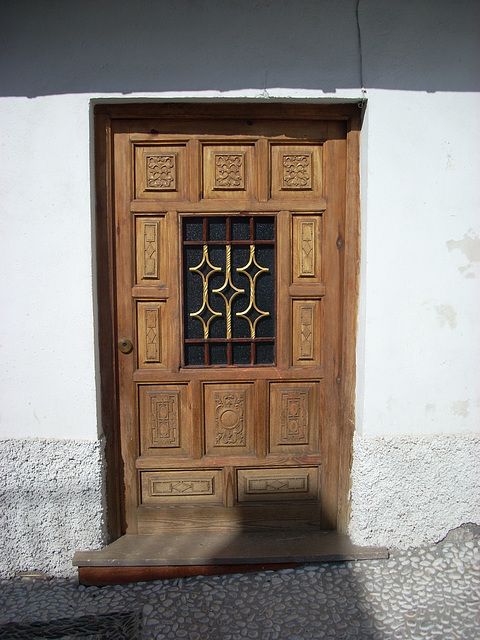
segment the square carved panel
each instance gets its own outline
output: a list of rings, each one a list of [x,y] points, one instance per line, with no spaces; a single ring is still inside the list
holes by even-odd
[[[168,456],[191,456],[191,417],[188,409],[186,385],[164,385],[160,386],[146,385],[140,387],[139,395],[140,409],[139,413],[140,427],[141,452],[155,455]]]
[[[241,199],[254,197],[254,145],[222,145],[204,144],[202,156],[203,168],[203,198],[229,199],[234,198]]]
[[[245,152],[239,153],[214,153],[214,190],[224,189],[231,190],[245,190]]]
[[[316,452],[319,448],[319,433],[320,423],[318,394],[319,390],[319,382],[305,382],[303,383],[270,383],[270,389],[269,452]]]
[[[186,161],[186,146],[158,145],[145,146],[137,145],[135,149],[135,197],[142,199],[183,200],[187,198]]]
[[[146,165],[146,189],[153,191],[176,191],[177,187],[176,153],[168,153],[160,154],[156,154],[145,155]]]
[[[239,454],[254,453],[253,437],[253,384],[249,383],[243,384],[235,384],[205,384],[204,393],[205,454],[210,455],[229,455],[234,456]]]
[[[279,198],[286,199],[322,197],[322,146],[318,144],[305,145],[297,144],[271,144],[271,163],[272,167],[271,188],[271,197],[275,199]]]

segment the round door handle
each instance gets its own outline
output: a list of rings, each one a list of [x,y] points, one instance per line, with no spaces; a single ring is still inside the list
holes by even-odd
[[[130,353],[133,349],[133,344],[131,340],[127,338],[123,338],[119,340],[118,345],[119,350],[123,353],[126,354]]]

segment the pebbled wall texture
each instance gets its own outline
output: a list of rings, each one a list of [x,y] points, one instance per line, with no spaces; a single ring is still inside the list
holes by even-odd
[[[0,439],[0,502],[1,506],[0,577],[13,577],[17,572],[37,570],[49,576],[72,577],[77,574],[70,562],[75,551],[100,548],[107,540],[105,519],[103,442],[48,439]],[[361,437],[357,435],[354,441],[351,499],[352,503],[350,534],[356,544],[408,548],[439,541],[451,530],[467,522],[480,523],[480,476],[477,472],[480,455],[480,437],[473,435],[410,437]]]
[[[67,577],[77,575],[71,563],[74,552],[79,549],[91,549],[100,547],[106,539],[105,513],[103,483],[104,473],[103,442],[48,439],[0,439],[0,528],[0,576],[11,577],[19,572],[37,570],[51,576]]]
[[[355,435],[352,474],[350,535],[356,544],[405,548],[418,546],[442,540],[450,530],[468,522],[480,523],[480,475],[477,470],[480,457],[480,436],[473,435],[362,437]]]

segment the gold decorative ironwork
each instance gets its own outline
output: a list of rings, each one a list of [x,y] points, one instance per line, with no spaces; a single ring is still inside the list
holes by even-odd
[[[221,317],[222,314],[213,310],[210,305],[208,297],[208,285],[210,277],[214,273],[221,272],[221,268],[211,264],[208,253],[208,246],[204,244],[203,249],[202,261],[197,266],[188,268],[190,271],[197,273],[202,277],[203,289],[203,295],[202,304],[199,310],[190,313],[189,316],[196,318],[202,323],[204,331],[204,339],[208,339],[209,335],[209,327],[212,320],[216,317]],[[205,274],[203,270],[207,266],[210,270]],[[206,323],[204,317],[204,316],[206,316]]]
[[[270,313],[260,310],[256,303],[256,281],[260,274],[270,271],[265,267],[261,267],[256,260],[254,245],[250,245],[250,255],[248,263],[244,267],[235,269],[238,273],[242,273],[248,277],[250,282],[250,288],[249,305],[244,311],[236,313],[236,316],[242,318],[249,323],[251,336],[254,340],[256,332],[256,326],[259,320],[270,315]],[[251,319],[248,315],[252,313],[252,308],[257,315],[253,321]],[[250,272],[253,268],[258,269],[252,275]]]
[[[232,276],[231,265],[231,245],[227,244],[226,247],[226,259],[225,280],[222,286],[213,290],[213,293],[219,294],[224,300],[226,308],[226,336],[229,340],[232,336],[232,327],[231,310],[233,301],[236,296],[245,292],[245,290],[237,287],[233,284],[231,276]]]
[[[225,263],[224,280],[223,285],[210,291],[223,299],[225,306],[225,313],[218,312],[211,307],[209,297],[209,280],[212,275],[223,271],[220,267],[214,266],[210,261],[208,250],[208,245],[204,244],[203,249],[202,259],[197,266],[188,268],[192,272],[197,273],[202,277],[203,291],[202,302],[199,310],[189,313],[190,317],[195,318],[202,323],[205,340],[209,338],[210,325],[213,319],[225,317],[226,325],[226,339],[232,339],[232,305],[235,298],[241,294],[245,294],[245,289],[237,287],[232,280],[232,244],[225,244]],[[263,318],[270,316],[270,312],[261,310],[256,303],[257,281],[259,276],[271,270],[258,264],[256,257],[254,244],[250,244],[249,261],[242,267],[236,268],[236,272],[243,274],[249,279],[249,285],[248,306],[242,311],[235,313],[236,317],[243,318],[249,325],[251,339],[255,339],[257,323]]]

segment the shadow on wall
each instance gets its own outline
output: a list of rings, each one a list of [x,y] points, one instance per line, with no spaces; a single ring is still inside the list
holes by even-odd
[[[173,2],[118,0],[98,0],[94,2],[50,2],[35,0],[18,0],[1,3],[2,54],[0,62],[0,96],[34,96],[70,93],[117,93],[214,90],[223,91],[250,88],[283,87],[334,92],[339,89],[375,88],[432,91],[472,91],[480,89],[480,40],[477,29],[480,19],[480,4],[475,0],[407,0],[395,3],[382,0],[339,0],[333,3],[310,0],[246,0],[242,2],[226,2],[219,0],[177,0]]]

